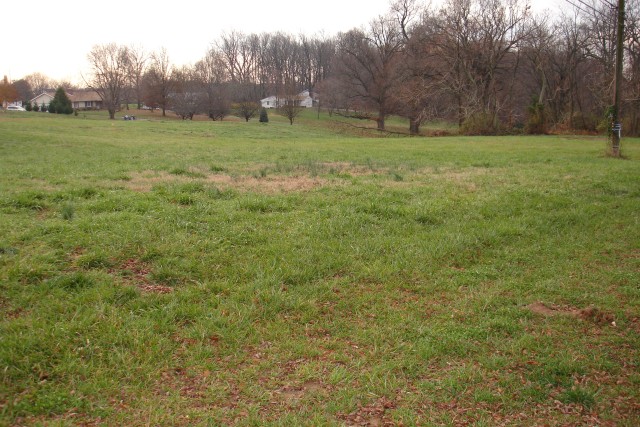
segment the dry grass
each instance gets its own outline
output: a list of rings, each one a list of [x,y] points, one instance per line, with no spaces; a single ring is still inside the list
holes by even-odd
[[[338,179],[329,179],[330,176],[336,178],[390,176],[401,175],[403,179],[397,180],[390,179],[382,185],[393,187],[405,187],[415,185],[415,182],[439,180],[451,183],[469,192],[475,192],[478,188],[477,180],[492,173],[490,169],[482,168],[467,168],[463,170],[425,168],[416,170],[399,172],[387,167],[374,167],[343,162],[322,162],[314,165],[312,173],[301,168],[295,168],[291,174],[273,173],[265,173],[265,176],[260,176],[259,170],[266,170],[265,166],[235,174],[207,173],[201,170],[192,170],[193,176],[172,174],[168,172],[148,170],[130,173],[123,186],[132,191],[145,193],[152,191],[154,187],[164,184],[179,184],[193,182],[212,184],[222,189],[231,189],[243,192],[255,192],[267,194],[280,194],[296,192],[306,192],[327,186],[340,186],[345,181]]]
[[[169,183],[177,183],[198,182],[214,184],[223,189],[233,189],[244,192],[249,191],[272,194],[309,191],[327,184],[327,180],[318,177],[274,175],[262,178],[251,176],[236,176],[216,174],[207,174],[202,178],[195,178],[154,171],[145,171],[131,174],[131,179],[125,183],[125,187],[135,192],[149,192],[157,185]]]

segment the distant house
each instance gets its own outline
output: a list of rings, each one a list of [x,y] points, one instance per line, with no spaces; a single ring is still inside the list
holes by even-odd
[[[67,90],[66,93],[72,103],[72,107],[79,110],[98,109],[102,109],[102,100],[96,91],[85,89],[80,89],[78,90]],[[44,106],[47,107],[54,98],[55,91],[45,91],[30,101],[32,105]]]
[[[274,108],[279,108],[287,104],[291,99],[287,97],[269,96],[269,97],[262,99],[261,102],[262,107],[267,109]],[[314,100],[309,91],[306,90],[299,93],[295,98],[295,104],[303,108],[312,108],[314,105]]]
[[[68,95],[72,103],[73,108],[82,110],[93,109],[102,109],[102,99],[96,91],[87,89],[88,90],[77,90],[72,92],[67,92]]]
[[[30,100],[31,105],[37,105],[40,107],[44,106],[47,107],[52,100],[54,96],[54,92],[44,92]]]

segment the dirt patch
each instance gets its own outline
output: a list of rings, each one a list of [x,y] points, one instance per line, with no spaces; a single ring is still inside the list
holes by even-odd
[[[205,174],[201,177],[192,177],[181,175],[175,175],[165,172],[144,171],[144,172],[131,174],[131,179],[124,183],[125,188],[138,192],[150,192],[154,186],[165,183],[185,183],[192,182],[211,183],[223,188],[228,188],[243,191],[256,191],[266,193],[280,193],[309,191],[327,184],[327,180],[322,178],[303,175],[292,176],[282,175],[268,175],[264,177],[248,176],[234,176],[219,174]]]
[[[131,258],[124,261],[119,267],[109,270],[109,274],[120,276],[123,282],[128,285],[132,285],[144,292],[151,293],[164,294],[173,292],[174,289],[170,287],[157,284],[152,281],[149,276],[151,271],[147,264],[138,259]]]
[[[395,403],[387,398],[383,397],[370,404],[365,406],[361,406],[355,411],[349,414],[345,415],[338,414],[338,418],[345,422],[346,425],[351,426],[386,426],[397,425],[387,416],[386,412],[390,409],[395,408]]]
[[[570,307],[566,308],[548,305],[541,302],[535,302],[525,307],[533,313],[549,317],[550,316],[556,316],[560,315],[569,316],[592,322],[599,324],[610,324],[615,327],[615,321],[614,316],[610,313],[605,312],[595,307],[591,306],[586,308],[580,309]]]
[[[176,392],[182,397],[192,400],[203,401],[206,396],[206,392],[207,388],[206,381],[210,373],[206,373],[202,375],[192,375],[188,373],[186,369],[178,367],[161,373],[161,378],[156,387],[156,394],[161,395],[168,395],[172,392]]]
[[[105,425],[105,420],[99,417],[95,418],[85,414],[74,412],[66,412],[66,413],[59,415],[36,416],[20,417],[17,418],[12,425],[16,427],[23,426],[46,425],[71,425],[87,427],[101,426]]]
[[[294,403],[298,401],[308,394],[313,394],[322,392],[326,389],[324,385],[317,381],[309,381],[299,386],[286,386],[279,391],[279,393],[285,402],[290,403]]]
[[[372,164],[355,164],[347,162],[310,162],[312,163],[295,165],[284,169],[272,169],[269,165],[255,166],[239,175],[214,173],[201,170],[191,170],[184,174],[174,174],[164,171],[153,171],[149,170],[128,174],[129,179],[122,182],[124,187],[137,192],[150,192],[155,186],[163,184],[200,183],[211,183],[222,189],[234,189],[240,191],[251,191],[271,194],[310,191],[319,187],[340,185],[340,181],[335,177],[359,177],[388,175],[389,179],[388,186],[405,186],[410,184],[404,181],[408,178],[439,179],[446,180],[471,192],[478,191],[477,177],[492,173],[490,168],[473,167],[461,170],[442,168],[427,168],[416,170],[396,170],[387,166]]]
[[[12,308],[9,300],[2,296],[0,296],[0,319],[12,320],[20,317],[27,312],[22,308]],[[0,406],[1,408],[1,403]]]

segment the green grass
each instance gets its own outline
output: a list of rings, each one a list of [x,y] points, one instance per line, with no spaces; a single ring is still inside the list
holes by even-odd
[[[481,425],[597,424],[634,425],[639,423],[640,297],[640,139],[623,139],[626,161],[605,157],[605,139],[588,137],[458,137],[438,138],[364,137],[327,119],[304,115],[292,126],[274,113],[268,125],[230,120],[184,122],[155,113],[134,122],[104,120],[104,112],[75,116],[0,114],[0,425],[73,425],[87,423],[114,425],[324,425],[377,424],[432,425],[470,423]],[[528,308],[539,301],[550,311],[543,315]]]

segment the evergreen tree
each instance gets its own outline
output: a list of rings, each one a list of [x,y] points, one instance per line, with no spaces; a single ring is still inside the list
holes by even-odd
[[[73,112],[72,104],[65,91],[61,86],[56,91],[54,97],[49,106],[49,112],[53,113],[64,114],[72,114]]]
[[[39,105],[36,103],[38,102],[34,103],[32,109],[34,112],[38,112],[40,109]]]
[[[269,121],[269,120],[266,108],[262,108],[260,113],[259,120],[260,123],[268,123]]]
[[[32,105],[30,101],[27,101],[24,106],[25,110],[29,112],[32,111]]]

